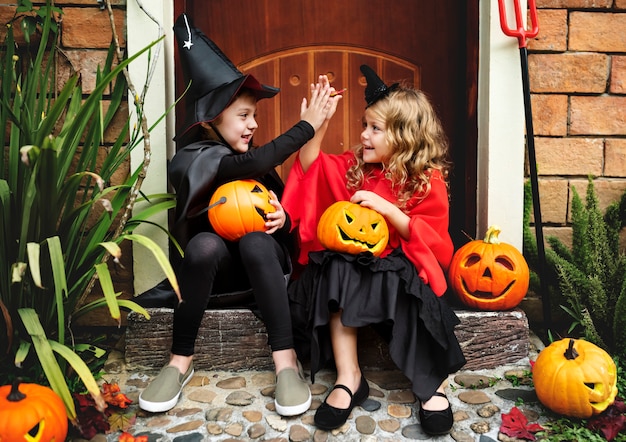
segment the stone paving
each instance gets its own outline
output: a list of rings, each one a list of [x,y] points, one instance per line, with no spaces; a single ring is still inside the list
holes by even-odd
[[[542,409],[531,387],[526,384],[531,361],[543,346],[539,339],[531,335],[530,356],[512,365],[489,370],[462,371],[450,376],[446,392],[453,408],[455,421],[452,431],[449,435],[431,438],[422,431],[417,418],[418,406],[406,379],[399,371],[364,371],[371,388],[369,399],[360,407],[355,408],[344,426],[331,432],[318,430],[313,424],[313,416],[316,408],[321,404],[334,381],[334,372],[330,370],[321,371],[312,387],[313,401],[311,409],[301,416],[289,418],[281,417],[274,412],[273,398],[275,375],[269,371],[224,372],[216,371],[197,371],[191,381],[184,389],[181,399],[175,408],[165,413],[147,413],[137,408],[138,395],[157,371],[127,371],[121,353],[113,352],[106,364],[103,380],[118,383],[122,390],[133,402],[131,408],[137,412],[137,418],[129,432],[135,436],[147,435],[150,442],[245,441],[360,441],[364,442],[379,441],[422,440],[465,442],[512,441],[516,440],[499,433],[502,413],[508,413],[513,406],[518,406],[531,421],[543,422]],[[92,441],[107,442],[118,441],[120,432],[95,437]]]

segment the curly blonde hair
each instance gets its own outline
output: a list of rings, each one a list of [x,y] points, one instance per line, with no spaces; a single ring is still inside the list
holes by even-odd
[[[421,199],[425,198],[430,190],[430,176],[433,170],[439,170],[447,185],[451,165],[448,159],[448,142],[439,119],[429,100],[423,92],[409,87],[404,86],[390,92],[388,96],[376,102],[365,110],[385,122],[385,138],[393,153],[381,164],[387,176],[391,181],[398,200],[399,207],[403,209],[414,194],[419,194]],[[354,191],[360,189],[367,177],[376,169],[381,167],[377,164],[367,164],[363,162],[363,145],[358,145],[355,150],[356,164],[352,165],[347,172],[347,188]]]

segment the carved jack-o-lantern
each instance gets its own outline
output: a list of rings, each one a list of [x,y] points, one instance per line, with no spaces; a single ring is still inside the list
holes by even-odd
[[[612,404],[618,392],[617,385],[617,372],[615,364],[609,354],[591,342],[565,338],[550,344],[540,352],[533,367],[533,381],[537,397],[543,405],[555,412],[567,416],[582,418],[587,418],[599,414]]]
[[[239,180],[222,184],[214,193],[209,204],[208,216],[211,224],[217,234],[230,241],[236,241],[246,234],[255,231],[265,231],[266,214],[275,211],[275,207],[270,204],[271,195],[265,186],[254,180]]]
[[[500,231],[497,226],[490,226],[484,239],[471,241],[460,248],[454,255],[448,270],[448,277],[451,287],[461,301],[469,307],[490,311],[511,309],[517,306],[527,293],[529,282],[529,269],[526,261],[523,256],[516,248],[509,244],[500,242],[498,238]]]
[[[20,384],[17,380],[11,385],[0,386],[0,441],[19,441],[64,442],[68,429],[68,420],[64,404],[58,395],[52,389],[36,384],[26,383]]]
[[[385,250],[389,236],[389,231],[384,217],[374,210],[346,201],[339,201],[327,208],[320,218],[317,229],[317,235],[320,242],[325,248],[335,251],[353,254],[364,252],[369,252],[378,257]]]

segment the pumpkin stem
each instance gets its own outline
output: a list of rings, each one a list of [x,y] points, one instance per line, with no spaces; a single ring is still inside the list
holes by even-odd
[[[574,347],[575,340],[574,339],[570,339],[568,347],[564,354],[565,358],[569,360],[573,360],[577,358],[579,355],[575,348]]]
[[[19,391],[19,389],[20,379],[16,378],[13,382],[12,385],[11,390],[8,396],[7,395],[7,400],[11,402],[18,402],[26,398],[26,395]]]
[[[494,244],[499,244],[500,242],[498,236],[501,232],[501,230],[498,225],[493,225],[488,228],[484,240],[485,243]]]

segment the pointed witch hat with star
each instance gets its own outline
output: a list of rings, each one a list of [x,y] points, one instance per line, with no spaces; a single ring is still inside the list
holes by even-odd
[[[398,88],[399,83],[394,83],[390,86],[388,86],[384,83],[370,66],[361,64],[360,69],[366,79],[365,100],[367,104],[366,108],[369,107],[382,98],[387,96],[392,91]]]
[[[199,29],[194,27],[189,17],[183,13],[178,17],[173,28],[178,45],[185,83],[191,82],[185,98],[185,122],[173,140],[180,142],[194,134],[200,123],[214,121],[232,101],[242,87],[249,89],[255,94],[257,100],[272,97],[278,93],[280,89],[261,84],[254,76],[242,74],[213,41],[206,36]]]

